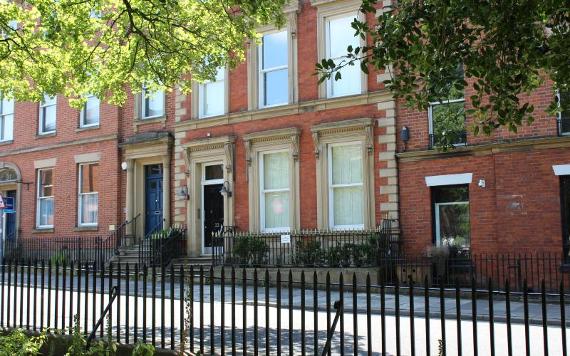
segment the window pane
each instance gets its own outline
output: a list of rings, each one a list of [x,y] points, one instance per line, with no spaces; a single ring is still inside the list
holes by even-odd
[[[224,113],[224,104],[225,100],[224,93],[224,81],[219,81],[203,84],[203,96],[202,100],[203,110],[202,109],[203,116],[211,116],[220,115]]]
[[[432,188],[433,190],[434,201],[437,203],[462,202],[469,202],[469,195],[468,186],[448,186],[436,187]]]
[[[264,35],[262,41],[262,69],[268,69],[281,66],[287,66],[288,62],[288,54],[287,31],[282,31],[280,32]]]
[[[0,136],[1,139],[8,141],[13,139],[13,124],[14,116],[15,115],[12,114],[4,116],[4,117],[1,129],[2,129],[2,132]]]
[[[44,95],[44,98],[42,102],[42,106],[56,105],[56,96],[54,96],[52,97],[48,95]]]
[[[96,224],[98,220],[98,194],[86,194],[80,196],[81,204],[81,219],[80,224]]]
[[[162,116],[164,113],[164,93],[161,91],[150,94],[148,97],[145,97],[145,104],[144,117],[153,117]]]
[[[560,95],[560,102],[565,104],[567,107],[562,109],[561,116],[561,133],[570,133],[570,92],[561,92]]]
[[[41,226],[54,225],[54,198],[42,198],[39,202],[39,225]]]
[[[86,105],[84,111],[83,125],[87,126],[88,125],[95,125],[99,123],[100,100],[97,97],[91,96],[87,99]]]
[[[363,225],[363,193],[362,186],[358,186],[356,187],[350,187],[334,188],[333,191],[334,225],[336,226],[341,225]]]
[[[439,223],[439,236],[437,236],[437,240],[441,245],[455,246],[463,248],[469,248],[470,244],[470,231],[469,208],[469,204],[460,204],[437,205],[438,209]]]
[[[211,165],[205,167],[205,180],[223,179],[223,172],[222,165]]]
[[[263,90],[264,96],[263,101],[263,105],[266,106],[281,104],[284,104],[288,102],[288,69],[281,69],[283,70],[274,71],[263,73],[264,77],[264,86]]]
[[[98,189],[97,189],[99,177],[98,176],[99,168],[99,164],[91,164],[87,165],[81,165],[81,183],[80,192],[85,193],[98,192]]]
[[[52,196],[53,194],[53,175],[52,170],[44,170],[40,171],[40,197],[45,197]]]
[[[331,165],[332,163],[332,185],[343,184],[363,183],[362,148],[360,145],[352,145],[350,146],[333,146],[331,150],[332,154]]]
[[[3,99],[2,102],[2,110],[1,114],[5,115],[8,114],[13,114],[14,110],[14,100],[8,99]]]
[[[331,97],[336,97],[340,96],[353,95],[361,93],[362,83],[360,64],[358,62],[353,66],[346,66],[339,70],[343,78],[335,82],[334,78],[329,79],[329,84],[330,92],[327,94]]]
[[[278,152],[280,153],[263,154],[264,166],[264,190],[273,189],[285,189],[289,188],[289,161],[287,152]]]
[[[289,227],[289,192],[275,192],[271,193],[265,193],[265,228],[270,228]]]
[[[43,130],[41,131],[46,132],[55,131],[56,127],[56,105],[52,105],[43,108]]]
[[[466,143],[465,128],[465,120],[464,101],[459,102],[438,104],[432,104],[432,122],[433,127],[434,143],[436,146],[452,144]]]
[[[327,37],[328,54],[330,58],[338,58],[347,54],[347,47],[351,45],[356,48],[360,43],[359,37],[354,37],[355,31],[351,26],[351,25],[357,14],[350,14],[345,17],[337,18],[328,20],[328,39]]]

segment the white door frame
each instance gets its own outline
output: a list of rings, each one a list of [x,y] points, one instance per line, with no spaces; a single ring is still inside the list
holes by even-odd
[[[213,251],[212,247],[205,247],[205,225],[204,196],[204,186],[213,185],[219,185],[224,183],[224,179],[214,179],[206,180],[206,167],[219,165],[223,168],[223,161],[216,161],[212,162],[202,163],[201,176],[201,186],[200,191],[201,201],[200,211],[201,229],[201,255],[212,255]]]

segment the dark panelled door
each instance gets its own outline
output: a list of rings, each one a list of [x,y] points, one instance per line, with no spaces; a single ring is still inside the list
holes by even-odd
[[[160,225],[163,219],[163,191],[162,186],[163,182],[162,171],[162,165],[146,165],[145,170],[145,236]]]
[[[224,218],[224,202],[222,194],[219,194],[223,184],[216,184],[212,185],[203,185],[204,193],[204,241],[203,252],[207,254],[212,253],[213,234],[223,226]]]

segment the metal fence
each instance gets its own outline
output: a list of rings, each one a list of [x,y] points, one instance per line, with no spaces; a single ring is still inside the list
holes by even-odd
[[[76,315],[83,332],[90,333],[110,301],[109,325],[112,338],[120,343],[131,344],[142,341],[163,348],[213,354],[343,355],[350,354],[414,355],[418,354],[481,355],[512,355],[515,350],[526,355],[567,355],[567,313],[565,287],[561,282],[556,293],[548,293],[544,281],[536,292],[531,292],[523,279],[523,292],[513,292],[508,280],[502,282],[506,291],[496,291],[497,283],[489,279],[485,288],[477,288],[473,279],[470,288],[431,288],[426,274],[421,282],[409,281],[409,285],[375,283],[368,274],[363,282],[357,282],[356,275],[340,273],[337,281],[328,272],[323,278],[315,272],[295,274],[292,270],[277,271],[224,268],[151,268],[134,265],[99,266],[76,264],[64,266],[40,263],[14,265],[10,263],[0,266],[0,326],[7,328],[22,328],[33,331],[46,327],[68,331]],[[106,336],[101,328],[96,330],[98,337]]]
[[[399,240],[398,230],[393,227],[393,220],[384,220],[381,226],[372,230],[348,230],[344,231],[330,230],[305,230],[281,233],[239,232],[229,226],[220,230],[215,236],[214,256],[213,260],[216,265],[256,267],[270,266],[341,267],[357,267],[378,266],[383,259],[399,256]]]
[[[136,229],[136,218],[131,221],[124,222],[108,235],[104,236],[49,237],[33,238],[21,237],[16,240],[5,240],[4,258],[13,261],[26,261],[39,260],[49,261],[53,264],[57,263],[61,264],[80,263],[95,263],[99,264],[106,263],[115,255],[117,249],[125,244],[125,239],[129,235],[128,231],[129,225]]]
[[[139,256],[139,264],[151,267],[154,266],[168,266],[172,259],[179,257],[185,254],[186,250],[186,226],[182,225],[175,225],[163,230],[161,225],[160,229],[154,230],[146,236],[144,240],[140,243],[138,248]]]

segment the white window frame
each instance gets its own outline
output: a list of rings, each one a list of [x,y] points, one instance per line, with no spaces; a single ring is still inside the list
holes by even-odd
[[[98,127],[100,124],[100,100],[95,96],[91,94],[86,97],[87,101],[89,101],[89,99],[95,98],[98,102],[98,111],[97,122],[92,124],[85,124],[87,106],[87,102],[81,110],[80,115],[80,128],[87,128]]]
[[[83,168],[87,166],[94,165],[98,165],[98,162],[90,162],[88,163],[82,163],[78,165],[78,225],[80,227],[94,227],[98,226],[99,208],[99,201],[98,197],[100,192],[92,192],[84,193],[82,192],[83,180]],[[82,222],[83,210],[82,197],[88,195],[96,195],[98,203],[97,208],[97,221],[93,223],[86,223]]]
[[[39,107],[39,129],[38,131],[40,135],[51,134],[56,132],[57,128],[57,96],[51,97],[44,95],[44,99],[40,102]],[[44,131],[45,123],[45,112],[47,108],[53,106],[56,108],[56,112],[54,120],[54,129],[49,131]],[[46,104],[46,98],[53,99],[53,103]]]
[[[350,17],[359,19],[361,21],[363,20],[357,9],[351,11],[346,11],[332,14],[324,17],[324,23],[321,25],[324,26],[323,31],[324,58],[332,59],[338,66],[339,62],[338,60],[344,57],[331,58],[330,51],[331,51],[330,46],[331,41],[330,38],[330,27],[329,25],[331,20]],[[362,94],[365,90],[365,83],[366,77],[360,69],[360,62],[355,64],[359,69],[361,85],[359,91],[353,93],[341,95],[334,95],[333,88],[334,76],[330,79],[326,80],[325,85],[325,98],[337,98]],[[361,38],[358,45],[362,46],[363,44]]]
[[[289,56],[291,50],[289,40],[287,40],[287,65],[274,67],[267,69],[263,69],[263,45],[259,45],[257,50],[258,58],[257,62],[258,86],[258,98],[259,108],[267,108],[281,106],[290,104],[290,96],[291,88],[288,88],[291,84],[288,78],[287,98],[285,102],[269,105],[264,105],[265,99],[265,74],[286,69],[288,73],[289,78],[290,72],[289,73],[290,62],[290,54]],[[280,30],[268,31],[262,34],[262,40],[265,35],[270,35],[282,32],[286,32],[285,33],[288,39],[290,34],[287,28],[285,28]]]
[[[36,178],[37,176],[37,181],[36,185],[37,189],[36,198],[36,229],[50,229],[54,228],[54,224],[48,225],[41,225],[40,223],[41,219],[40,214],[41,216],[41,200],[52,200],[54,203],[54,220],[55,218],[55,205],[54,192],[53,187],[54,189],[54,183],[53,168],[45,168],[37,169]],[[52,190],[52,196],[41,196],[42,189],[41,178],[41,173],[48,170],[52,170],[52,182],[51,186]]]
[[[429,130],[428,134],[430,135],[434,135],[433,110],[435,106],[452,104],[462,102],[463,102],[465,106],[465,99],[463,96],[463,98],[447,100],[440,101],[430,102],[428,108],[428,120]],[[465,143],[456,143],[452,145],[458,147],[460,146],[464,146],[467,144]],[[435,136],[434,136],[434,140],[435,140]]]
[[[0,94],[0,142],[8,142],[13,140],[14,128],[14,122],[15,100],[12,99],[14,111],[10,113],[5,113],[3,104],[4,100],[2,96]],[[7,135],[6,134],[6,125],[5,125],[7,118],[5,117],[12,115],[12,131],[9,139],[6,139]]]
[[[165,116],[166,106],[166,100],[164,91],[160,91],[152,92],[149,91],[146,86],[143,86],[141,94],[141,101],[140,114],[141,112],[140,120],[148,120],[153,119],[160,118]],[[163,98],[162,103],[162,111],[159,115],[147,116],[146,109],[146,103],[151,97],[147,95],[147,91],[151,96],[156,95],[162,95]]]
[[[198,108],[198,119],[204,119],[223,115],[227,113],[227,98],[228,94],[227,85],[227,81],[228,73],[226,68],[221,68],[223,75],[223,79],[220,80],[210,81],[198,84],[198,96],[197,94],[198,102],[197,101]],[[210,115],[204,113],[205,100],[206,96],[205,93],[205,89],[208,84],[217,83],[222,82],[224,88],[223,92],[224,96],[220,102],[223,106],[222,113],[220,114],[208,114]]]
[[[265,189],[264,160],[264,156],[268,154],[280,153],[284,152],[288,154],[287,164],[288,168],[290,165],[290,152],[287,150],[273,150],[269,151],[265,151],[259,152],[259,189],[260,197],[259,195],[260,203],[260,228],[261,232],[290,232],[291,230],[290,226],[292,221],[289,221],[289,226],[284,227],[268,228],[265,227],[266,223],[265,216],[265,194],[268,193],[284,192],[288,192],[289,196],[289,204],[292,204],[291,187],[291,177],[289,177],[288,182],[288,188],[276,189]],[[289,216],[289,220],[291,220],[290,213],[290,207],[287,212]],[[293,173],[289,169],[289,174]]]
[[[461,205],[468,205],[469,207],[469,201],[459,201],[457,202],[456,202],[434,203],[435,215],[434,213],[435,223],[435,246],[442,246],[441,235],[440,217],[439,208],[440,206]],[[470,229],[471,227],[471,220],[470,222]]]
[[[366,173],[364,155],[362,158],[362,183],[340,184],[333,184],[333,172],[332,149],[333,147],[348,146],[357,146],[358,148],[362,148],[362,141],[347,141],[349,142],[335,143],[327,144],[327,171],[328,195],[329,225],[332,230],[362,230],[366,227],[364,223],[365,219],[363,215],[363,224],[343,225],[336,225],[334,219],[334,189],[337,188],[362,187],[362,210],[364,214],[367,210],[365,204],[364,193],[365,195],[365,187],[364,178]]]

